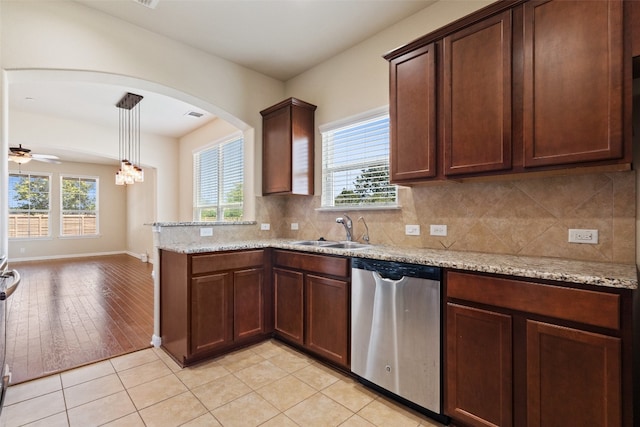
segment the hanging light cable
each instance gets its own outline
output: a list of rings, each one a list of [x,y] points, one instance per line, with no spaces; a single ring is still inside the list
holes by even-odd
[[[119,110],[119,154],[120,168],[116,175],[115,181],[117,185],[126,185],[144,181],[144,173],[140,165],[140,110],[139,103],[143,97],[132,93],[127,93],[116,105]]]

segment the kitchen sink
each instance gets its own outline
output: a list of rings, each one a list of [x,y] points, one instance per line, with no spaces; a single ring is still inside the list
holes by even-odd
[[[358,249],[367,248],[371,246],[370,244],[366,244],[357,242],[347,241],[342,242],[321,240],[307,240],[301,241],[294,242],[291,244],[305,246],[320,247],[340,249]]]
[[[355,242],[351,242],[348,241],[344,242],[336,242],[330,245],[327,246],[333,248],[353,249],[357,249],[366,248],[371,246],[370,244],[366,244]]]
[[[304,241],[293,242],[292,244],[296,245],[309,246],[323,247],[330,246],[339,242],[335,242],[323,240],[306,240]]]

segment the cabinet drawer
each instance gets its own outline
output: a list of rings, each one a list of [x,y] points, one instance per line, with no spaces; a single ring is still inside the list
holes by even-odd
[[[602,292],[569,288],[484,276],[454,272],[447,272],[447,297],[460,299],[525,312],[542,315],[575,322],[618,330],[620,326],[621,311],[619,295]]]
[[[274,264],[278,266],[286,267],[297,270],[301,270],[318,273],[326,275],[345,277],[349,277],[349,259],[331,256],[292,252],[276,250],[274,253]]]
[[[191,262],[193,275],[218,271],[233,270],[241,268],[256,266],[262,266],[264,263],[264,250],[255,250],[253,251],[244,251],[221,253],[212,253],[204,255],[194,255]]]

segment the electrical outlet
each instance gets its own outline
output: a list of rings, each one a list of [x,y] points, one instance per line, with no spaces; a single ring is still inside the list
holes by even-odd
[[[405,225],[405,234],[408,235],[415,236],[419,236],[420,234],[420,225]]]
[[[270,224],[268,223],[262,223],[261,226],[261,230],[266,231],[270,230]]]
[[[202,237],[206,237],[213,236],[213,228],[209,227],[205,227],[207,228],[200,228],[200,236]]]
[[[575,243],[598,244],[598,229],[569,229],[568,242]]]
[[[441,224],[437,225],[435,224],[431,224],[430,227],[430,235],[435,236],[447,236],[447,225],[443,225]]]
[[[297,223],[291,223],[291,230],[299,230],[299,224]]]

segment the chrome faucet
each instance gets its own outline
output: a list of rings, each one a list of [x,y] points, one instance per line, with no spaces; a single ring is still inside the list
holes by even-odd
[[[363,241],[367,243],[369,243],[370,239],[369,234],[369,230],[366,222],[362,216],[361,215],[358,219],[358,222],[362,221],[365,227],[365,232],[362,236]]]
[[[341,217],[336,218],[336,223],[342,224],[344,226],[346,233],[346,240],[348,241],[352,241],[352,233],[353,227],[351,218],[347,215],[345,214]]]

